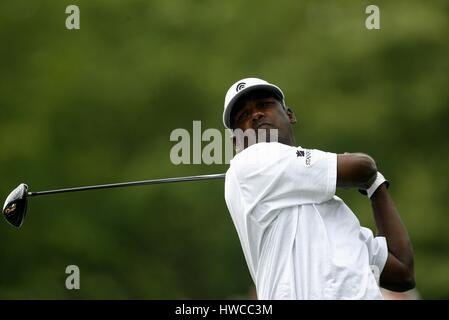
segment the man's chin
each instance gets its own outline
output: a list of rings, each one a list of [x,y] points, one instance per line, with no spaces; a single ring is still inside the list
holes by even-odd
[[[258,126],[257,130],[263,130],[276,129],[273,125],[269,124],[260,124],[262,125]]]
[[[278,142],[278,129],[273,127],[272,125],[262,125],[258,128],[256,136],[257,138],[257,143],[264,142]]]
[[[252,129],[248,129],[244,131],[240,130],[234,130],[234,140],[238,150],[242,150],[252,145],[258,143],[267,142],[279,142],[279,130],[271,125],[267,124],[268,125],[262,125],[256,130]]]

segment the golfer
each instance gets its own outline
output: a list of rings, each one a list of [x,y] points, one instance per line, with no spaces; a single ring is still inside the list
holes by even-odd
[[[239,151],[230,163],[225,182],[225,200],[239,237],[250,273],[256,287],[258,299],[382,299],[379,286],[396,291],[405,291],[414,287],[413,255],[409,236],[387,189],[388,183],[377,169],[375,161],[365,153],[339,154],[312,149],[304,149],[296,144],[292,126],[296,121],[293,111],[286,106],[283,91],[278,87],[258,78],[247,78],[238,81],[228,89],[225,99],[223,119],[225,127],[236,133],[256,131],[256,140],[234,138],[235,149]],[[369,228],[361,227],[358,219],[344,201],[335,195],[336,188],[353,188],[366,194],[370,201],[377,229],[377,236]],[[276,142],[272,139],[267,142],[268,132],[277,132]]]

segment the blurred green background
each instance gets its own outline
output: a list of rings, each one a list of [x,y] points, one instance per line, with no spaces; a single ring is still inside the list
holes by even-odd
[[[341,153],[361,151],[371,154],[377,161],[380,169],[392,182],[390,190],[412,237],[415,254],[417,289],[423,298],[449,298],[448,172],[449,70],[449,1],[366,1],[211,1],[175,0],[169,1],[119,0],[85,1],[16,0],[0,2],[0,196],[2,200],[21,182],[27,182],[33,191],[72,186],[224,172],[228,165],[173,165],[170,161],[170,132],[177,127],[192,131],[192,121],[201,119],[203,128],[222,128],[222,110],[224,95],[229,86],[238,79],[250,76],[260,77],[277,84],[285,91],[287,104],[294,109],[299,120],[295,132],[300,146]],[[246,297],[252,284],[235,230],[226,208],[223,181],[208,181],[50,196],[30,200],[28,217],[19,231],[2,221],[0,225],[0,299],[80,299],[121,298],[128,299],[233,298]],[[374,227],[369,202],[355,190],[339,192],[365,226]],[[81,273],[81,290],[65,289],[65,267],[72,264],[79,266]],[[368,4],[378,4],[381,14],[381,30],[367,30],[365,9]],[[65,7],[71,4],[79,5],[81,13],[81,30],[67,30]]]

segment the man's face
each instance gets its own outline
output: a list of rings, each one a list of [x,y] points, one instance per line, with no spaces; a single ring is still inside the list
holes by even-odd
[[[257,142],[261,142],[259,138],[262,131],[265,131],[264,136],[266,137],[265,141],[270,142],[270,130],[277,129],[278,142],[290,145],[294,145],[294,139],[291,124],[297,122],[291,109],[285,110],[280,101],[271,94],[265,92],[255,93],[241,99],[235,106],[231,114],[231,125],[233,129],[240,129],[244,132],[249,129],[253,129],[256,133],[257,137]],[[244,148],[248,146],[246,144]]]

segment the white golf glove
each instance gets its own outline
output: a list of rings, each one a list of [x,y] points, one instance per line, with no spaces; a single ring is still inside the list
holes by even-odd
[[[385,177],[379,172],[377,172],[377,176],[375,180],[371,186],[366,190],[359,190],[362,194],[367,195],[370,199],[374,193],[378,188],[379,186],[385,182],[388,189],[389,185],[389,181],[385,179]]]

